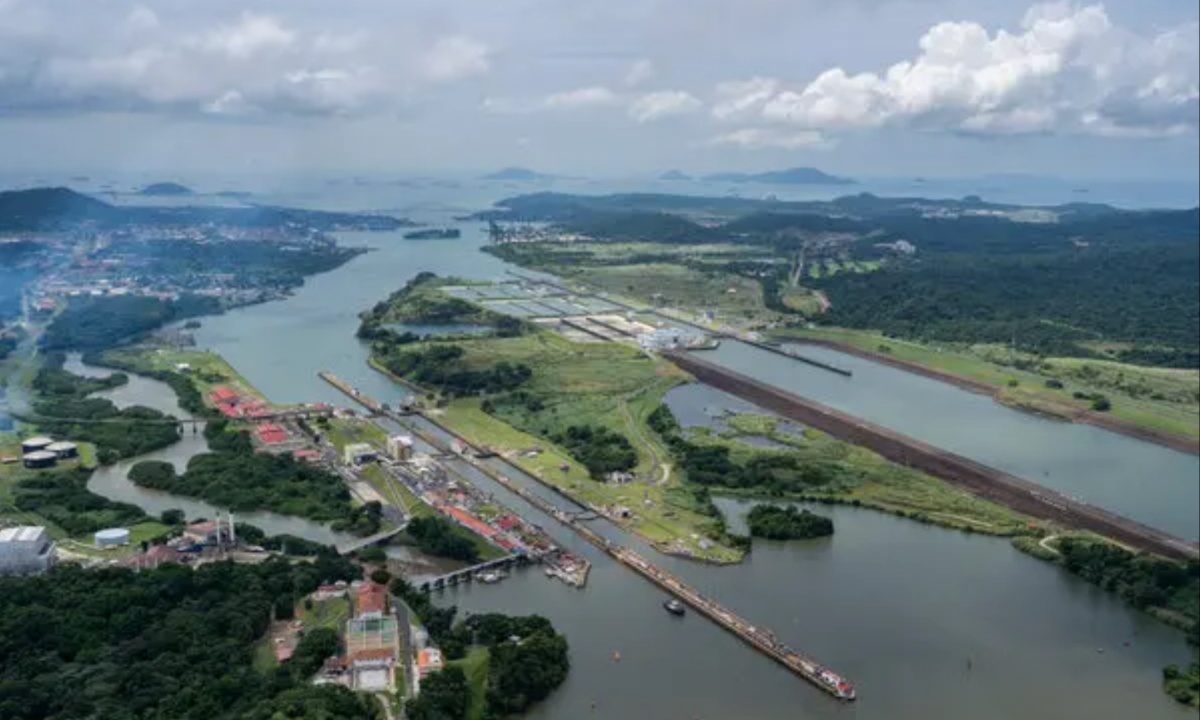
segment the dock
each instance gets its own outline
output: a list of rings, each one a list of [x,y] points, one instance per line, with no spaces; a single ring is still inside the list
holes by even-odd
[[[319,377],[346,395],[351,399],[366,408],[373,413],[380,414],[385,412],[383,405],[372,398],[361,393],[351,385],[330,372],[325,370],[318,371]]]

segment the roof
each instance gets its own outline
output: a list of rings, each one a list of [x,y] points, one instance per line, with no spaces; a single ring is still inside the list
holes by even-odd
[[[391,648],[372,648],[358,651],[353,653],[350,657],[351,662],[377,660],[385,660],[395,658],[395,651]]]
[[[210,397],[219,402],[224,401],[226,402],[236,400],[239,396],[236,392],[227,386],[222,385],[214,388],[210,393]]]
[[[54,442],[52,438],[41,436],[34,437],[28,438],[21,441],[22,445],[48,445]]]
[[[202,521],[187,526],[186,531],[190,533],[201,533],[206,534],[216,532],[218,528],[216,521]]]
[[[360,615],[372,612],[383,612],[386,608],[386,590],[383,586],[372,582],[364,584],[358,588],[358,612]]]
[[[469,513],[459,508],[452,506],[442,506],[442,510],[449,514],[455,520],[469,529],[488,538],[497,534],[497,530]]]
[[[282,427],[274,423],[268,422],[262,422],[257,425],[255,430],[259,440],[265,444],[276,444],[284,442],[288,439],[288,434]]]
[[[438,665],[442,664],[443,660],[442,654],[440,650],[436,648],[424,648],[419,651],[418,656],[418,665],[423,668],[434,665]]]
[[[0,529],[0,542],[32,542],[37,540],[45,534],[45,528],[41,526],[19,526]]]

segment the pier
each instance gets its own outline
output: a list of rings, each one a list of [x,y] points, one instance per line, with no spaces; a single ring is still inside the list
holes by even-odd
[[[345,394],[354,401],[376,414],[383,414],[385,410],[382,404],[367,396],[362,394],[355,388],[351,385],[328,371],[322,370],[317,373],[320,378]]]

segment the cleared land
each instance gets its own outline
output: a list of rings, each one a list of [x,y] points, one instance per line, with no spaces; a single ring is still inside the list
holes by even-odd
[[[1135,426],[1192,439],[1200,438],[1200,371],[1150,368],[1101,360],[1070,358],[1037,358],[993,345],[973,345],[934,347],[866,331],[828,328],[782,330],[773,334],[778,339],[818,340],[844,344],[863,351],[930,368],[981,385],[978,390],[988,392],[1005,404],[1073,420],[1091,412],[1092,399],[1075,397],[1075,392],[1086,396],[1103,395],[1113,404],[1107,415]],[[1062,388],[1049,387],[1047,381],[1062,383]]]
[[[191,367],[185,374],[206,399],[212,389],[219,385],[229,386],[240,395],[266,400],[263,395],[219,355],[212,351],[179,349],[161,346],[138,346],[133,348],[110,350],[103,353],[103,357],[117,360],[132,367],[150,370],[177,372],[180,364]]]

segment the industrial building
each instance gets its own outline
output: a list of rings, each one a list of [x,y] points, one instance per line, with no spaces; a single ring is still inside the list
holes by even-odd
[[[34,574],[44,572],[53,564],[55,546],[44,527],[38,526],[0,528],[0,574],[6,575],[19,574]]]
[[[41,469],[54,467],[57,463],[58,457],[54,452],[43,450],[35,450],[37,451],[27,452],[23,457],[23,463],[25,468],[30,469]]]
[[[22,452],[26,454],[34,452],[43,451],[54,442],[52,438],[41,436],[24,439],[21,444]]]
[[[355,443],[351,444],[347,444],[344,449],[344,462],[349,465],[360,465],[377,459],[378,453],[371,445],[364,443]]]
[[[414,451],[414,439],[409,435],[393,435],[388,438],[387,443],[387,453],[393,460],[402,461],[410,459]]]
[[[78,456],[78,448],[75,443],[67,441],[58,441],[45,446],[44,451],[54,453],[58,459],[70,459]]]
[[[676,328],[660,328],[651,332],[639,334],[637,340],[640,347],[645,350],[662,350],[680,347],[687,348],[693,348],[702,347],[713,341],[705,335]]]
[[[111,528],[98,531],[94,534],[94,542],[97,548],[108,548],[128,545],[130,542],[130,531],[125,528]]]

